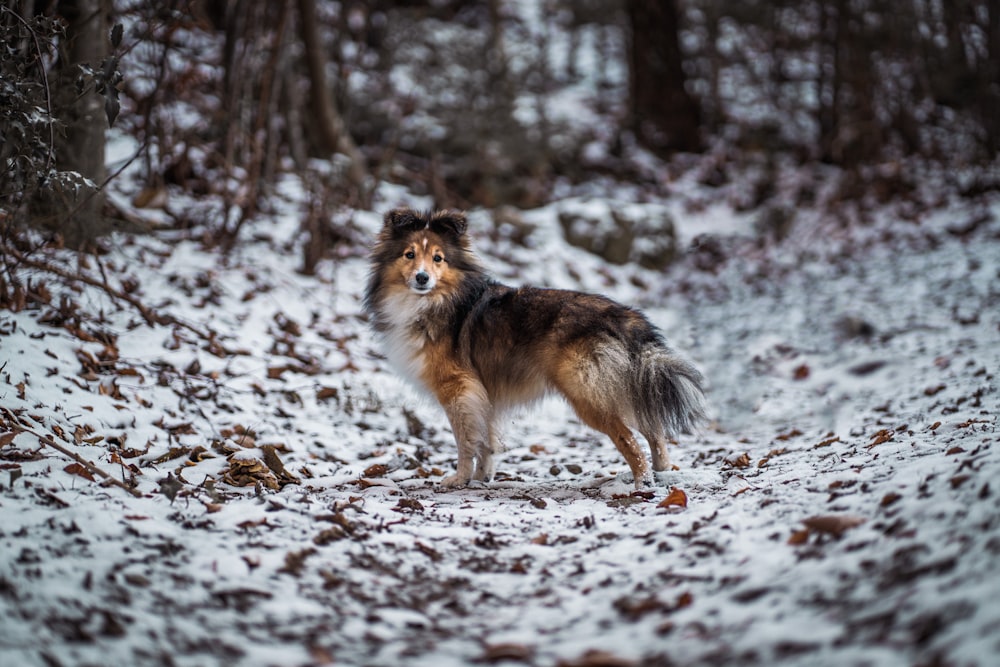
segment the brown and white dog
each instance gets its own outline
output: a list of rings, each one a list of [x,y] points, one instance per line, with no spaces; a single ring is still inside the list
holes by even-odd
[[[465,215],[451,210],[422,214],[406,208],[388,211],[373,251],[365,304],[391,364],[420,388],[433,394],[447,413],[458,448],[457,472],[442,481],[445,486],[464,486],[471,480],[491,481],[495,471],[494,454],[498,452],[498,417],[507,409],[537,400],[552,391],[562,394],[585,424],[608,435],[628,462],[638,489],[652,483],[652,474],[632,430],[637,429],[649,443],[654,471],[668,468],[667,439],[692,429],[705,418],[701,373],[667,347],[659,331],[641,313],[601,296],[573,291],[502,285],[488,277],[470,248]]]

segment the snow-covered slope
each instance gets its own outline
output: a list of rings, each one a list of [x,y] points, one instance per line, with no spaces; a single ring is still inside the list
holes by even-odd
[[[626,466],[612,447],[555,399],[510,417],[495,484],[442,492],[434,483],[454,465],[455,450],[443,413],[392,375],[375,348],[359,309],[367,268],[361,249],[348,248],[316,278],[296,273],[297,187],[289,181],[276,219],[246,229],[247,240],[226,258],[187,238],[117,237],[111,254],[79,264],[69,253],[41,250],[31,260],[82,272],[143,304],[147,313],[101,289],[7,260],[30,294],[27,309],[0,315],[0,663],[23,665],[143,664],[158,665],[462,665],[477,661],[510,665],[827,664],[990,664],[1000,652],[1000,436],[997,432],[1000,319],[1000,229],[995,214],[970,232],[962,225],[974,213],[958,203],[916,225],[884,216],[870,228],[831,231],[815,220],[778,249],[739,244],[734,255],[700,271],[690,256],[665,274],[607,264],[561,241],[557,204],[522,214],[528,239],[516,242],[483,211],[470,216],[483,260],[502,280],[599,291],[642,308],[706,374],[715,424],[670,450],[678,470],[659,474],[655,494],[632,494]],[[137,492],[87,479],[88,470],[41,440],[74,452]],[[681,239],[695,238],[698,224],[728,227],[712,208],[680,230]],[[378,214],[357,212],[353,224],[366,236],[379,229]],[[386,186],[381,206],[418,202]]]

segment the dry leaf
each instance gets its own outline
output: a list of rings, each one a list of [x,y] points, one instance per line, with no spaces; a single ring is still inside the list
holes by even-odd
[[[745,468],[751,466],[751,461],[748,453],[745,452],[738,456],[732,456],[725,459],[725,462],[734,467],[739,468]]]
[[[886,507],[896,502],[902,498],[901,494],[890,492],[884,496],[880,504],[882,507]]]
[[[384,464],[377,463],[370,466],[363,471],[363,477],[372,478],[384,477],[388,472],[388,467]]]
[[[820,448],[829,446],[836,442],[839,442],[840,440],[839,436],[832,436],[814,445],[814,448]]]
[[[667,497],[656,506],[659,508],[679,507],[686,508],[687,506],[687,497],[684,491],[676,487],[673,487]]]
[[[794,532],[790,537],[787,543],[791,545],[797,545],[805,543],[808,539],[810,533],[808,529],[802,529]]]
[[[528,645],[516,643],[501,643],[499,644],[489,644],[485,645],[483,655],[478,658],[478,662],[490,663],[494,663],[511,661],[515,662],[532,663],[535,651],[534,647]]]
[[[318,401],[323,401],[331,399],[337,399],[339,396],[339,390],[334,387],[329,387],[323,386],[318,389],[316,393],[316,397]]]
[[[410,498],[401,498],[392,510],[400,512],[421,512],[425,509],[418,500]]]
[[[862,524],[865,520],[859,517],[848,515],[823,515],[807,518],[801,522],[811,531],[839,536],[848,530]]]
[[[892,440],[895,434],[893,430],[883,429],[875,433],[872,442],[867,446],[870,448]]]
[[[92,482],[96,481],[93,475],[86,467],[78,463],[72,463],[64,468],[64,471],[84,478]]]
[[[595,649],[589,649],[581,656],[574,660],[561,660],[556,663],[558,667],[638,667],[638,663],[634,661],[618,657],[611,653],[606,651]]]

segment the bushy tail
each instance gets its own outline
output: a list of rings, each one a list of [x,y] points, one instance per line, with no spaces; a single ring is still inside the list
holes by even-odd
[[[632,376],[633,407],[640,431],[644,433],[665,433],[671,436],[694,431],[700,423],[707,419],[704,394],[702,386],[703,377],[691,364],[677,356],[668,348],[658,345],[649,345],[640,355],[638,372]]]

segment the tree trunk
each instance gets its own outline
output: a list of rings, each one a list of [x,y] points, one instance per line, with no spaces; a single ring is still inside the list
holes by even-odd
[[[631,29],[630,70],[630,124],[640,143],[659,154],[666,155],[676,152],[696,152],[702,149],[700,134],[700,106],[687,90],[679,41],[679,17],[675,0],[630,0],[626,3]]]
[[[107,118],[102,97],[91,90],[81,95],[77,92],[76,82],[81,64],[97,69],[108,54],[110,3],[106,0],[61,0],[58,5],[58,12],[67,21],[64,45],[61,50],[53,93],[58,96],[55,107],[66,110],[62,117],[65,122],[64,137],[56,143],[56,168],[60,171],[78,173],[97,187],[80,187],[80,183],[57,179],[49,185],[43,205],[47,225],[62,234],[68,246],[82,248],[98,237],[110,231],[110,223],[102,214],[103,194],[98,188],[106,181],[105,152]]]
[[[305,47],[305,54],[310,82],[312,106],[321,139],[326,150],[331,153],[338,152],[346,156],[349,161],[347,177],[364,203],[367,198],[365,161],[349,133],[339,112],[335,106],[333,96],[327,84],[326,73],[327,58],[321,42],[315,0],[298,0],[302,36]]]

